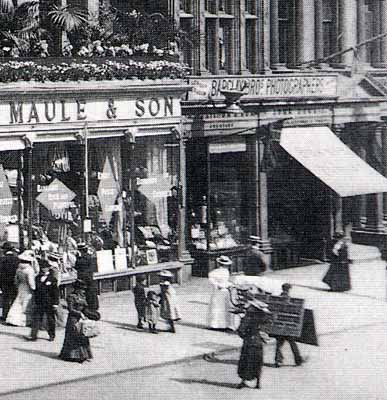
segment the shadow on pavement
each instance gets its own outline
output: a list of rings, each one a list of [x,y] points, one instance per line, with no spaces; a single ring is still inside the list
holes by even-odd
[[[204,379],[180,379],[176,378],[171,380],[179,382],[181,383],[194,384],[200,384],[216,386],[221,387],[236,389],[238,388],[238,384],[229,383],[225,382],[211,381]]]
[[[17,333],[10,332],[6,332],[2,331],[4,332],[0,332],[0,335],[11,336],[12,336],[23,339],[25,338],[25,335]]]
[[[223,359],[217,358],[213,353],[211,354],[207,354],[203,356],[203,359],[208,362],[213,363],[217,363],[234,365],[238,365],[238,360],[234,359]]]
[[[137,326],[133,324],[124,323],[116,321],[102,320],[102,322],[112,325],[117,328],[125,330],[128,330],[141,333],[146,331],[146,329],[141,329],[137,328]]]
[[[51,359],[56,359],[59,361],[63,361],[61,360],[60,359],[58,353],[54,352],[47,352],[38,350],[19,348],[12,348],[15,350],[30,354],[38,355],[44,357]]]

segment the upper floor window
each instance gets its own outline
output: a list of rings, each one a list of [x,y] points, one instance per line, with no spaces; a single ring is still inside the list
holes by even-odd
[[[323,0],[323,14],[322,18],[323,28],[322,26],[323,34],[323,56],[326,57],[336,52],[337,50],[337,27],[338,7],[337,0]]]
[[[278,0],[278,29],[279,51],[279,64],[294,64],[295,58],[295,22],[295,7],[294,0]]]

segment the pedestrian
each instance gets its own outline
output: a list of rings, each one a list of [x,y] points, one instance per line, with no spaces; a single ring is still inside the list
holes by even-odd
[[[77,279],[83,281],[86,285],[86,299],[88,306],[89,310],[93,310],[97,311],[99,308],[99,304],[97,284],[94,278],[94,272],[97,272],[97,268],[96,259],[89,254],[89,249],[86,243],[82,242],[77,245],[79,253],[74,267],[77,272]]]
[[[36,260],[28,250],[18,255],[19,263],[15,277],[15,284],[17,288],[17,295],[8,313],[6,321],[7,324],[17,326],[26,326],[30,323],[31,307],[31,303],[33,295],[33,291],[35,290],[35,278],[36,274],[33,265],[37,264]]]
[[[250,247],[249,254],[246,258],[244,267],[244,271],[245,275],[255,276],[263,274],[268,268],[268,263],[265,255],[260,248],[259,244],[261,240],[259,236],[249,236]]]
[[[342,292],[347,291],[351,289],[350,274],[348,254],[348,246],[345,239],[343,232],[336,232],[333,237],[334,241],[331,252],[330,259],[331,261],[329,269],[323,279],[323,282],[329,286],[331,291],[336,292]]]
[[[89,338],[82,334],[80,321],[88,318],[94,320],[101,319],[98,311],[88,309],[88,305],[86,299],[86,294],[87,286],[82,280],[77,280],[73,285],[74,291],[67,297],[68,315],[65,331],[65,336],[63,346],[59,356],[62,360],[82,363],[91,360],[93,357]]]
[[[59,292],[58,281],[48,261],[44,259],[40,261],[40,271],[35,280],[35,289],[33,298],[34,302],[32,316],[31,334],[26,340],[36,341],[38,333],[43,321],[43,317],[46,316],[47,322],[47,330],[49,337],[49,341],[54,341],[56,328],[56,314],[59,304]]]
[[[133,290],[135,307],[137,312],[138,321],[137,326],[138,329],[144,329],[143,322],[145,322],[145,311],[147,298],[145,289],[146,285],[146,275],[138,275],[136,278],[136,284]]]
[[[237,332],[239,336],[243,339],[243,343],[238,364],[238,375],[241,379],[240,385],[236,386],[240,389],[248,386],[246,382],[256,380],[255,387],[260,390],[260,381],[263,364],[263,345],[264,341],[261,335],[260,331],[264,325],[270,322],[271,314],[266,303],[253,299],[255,300],[250,300],[246,308],[245,316],[242,319]]]
[[[2,247],[3,251],[3,255],[0,261],[0,287],[2,294],[2,319],[5,321],[7,317],[9,310],[17,295],[17,288],[15,284],[15,280],[16,272],[18,267],[19,261],[16,250],[9,242],[5,242]]]
[[[158,321],[160,317],[160,309],[159,298],[156,292],[152,290],[151,290],[147,293],[146,308],[146,321],[148,322],[149,330],[151,333],[156,334],[158,333],[156,326]]]
[[[235,326],[234,315],[230,311],[232,307],[229,289],[231,282],[229,281],[230,275],[229,268],[232,264],[232,260],[228,257],[223,255],[216,259],[216,268],[208,274],[209,283],[212,285],[212,293],[210,298],[207,316],[207,326],[212,329],[234,330]]]
[[[295,365],[298,366],[302,365],[307,359],[301,356],[298,346],[294,338],[286,336],[277,336],[276,339],[275,363],[275,367],[278,368],[282,365],[284,358],[282,352],[282,348],[285,342],[289,343],[291,350],[293,354]],[[280,296],[285,299],[289,299],[290,295],[289,293],[292,286],[288,283],[284,283],[282,286],[282,292]]]
[[[169,328],[168,332],[176,333],[175,322],[181,319],[179,310],[177,294],[171,283],[171,279],[173,278],[173,274],[169,271],[165,270],[161,271],[159,275],[161,279],[160,286],[161,291],[160,294],[160,317],[167,321]]]

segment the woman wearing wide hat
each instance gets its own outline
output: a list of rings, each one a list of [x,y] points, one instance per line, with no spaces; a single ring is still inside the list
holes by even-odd
[[[345,237],[343,232],[336,232],[333,237],[334,241],[330,257],[331,263],[328,271],[324,277],[322,281],[329,286],[331,291],[340,292],[347,291],[351,289],[350,275],[350,271],[348,255],[348,246],[346,242]]]
[[[177,295],[175,290],[172,285],[171,281],[173,277],[173,275],[170,271],[164,270],[159,273],[160,279],[160,314],[163,319],[167,321],[169,328],[168,332],[176,333],[175,326],[175,322],[181,319]]]
[[[210,329],[228,329],[233,330],[235,329],[234,316],[230,311],[232,307],[229,290],[228,289],[231,285],[230,280],[229,282],[230,274],[229,269],[232,264],[232,260],[227,256],[221,256],[216,259],[216,268],[208,274],[209,283],[212,285],[212,293],[210,299],[207,316],[207,324]]]
[[[238,364],[238,375],[241,379],[241,382],[238,386],[238,388],[249,387],[245,382],[255,380],[255,386],[258,390],[260,387],[260,380],[263,364],[263,346],[264,340],[262,339],[260,331],[264,325],[269,323],[271,319],[271,314],[266,303],[254,299],[249,301],[246,309],[246,313],[242,320],[238,329],[239,336],[243,339],[243,343]]]
[[[88,310],[88,305],[86,299],[86,293],[87,287],[86,283],[78,279],[73,285],[74,291],[67,298],[67,303],[69,312],[65,330],[65,336],[63,346],[59,356],[62,360],[82,363],[93,358],[91,350],[89,338],[84,336],[81,331],[79,321],[86,318],[94,320],[99,320],[100,316],[98,312],[94,310]]]

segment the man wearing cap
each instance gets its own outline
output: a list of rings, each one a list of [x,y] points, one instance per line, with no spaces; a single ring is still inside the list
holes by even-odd
[[[99,304],[97,286],[94,280],[93,276],[94,272],[97,272],[97,268],[96,259],[88,253],[88,248],[87,244],[83,242],[78,244],[78,250],[80,254],[78,256],[74,267],[77,272],[77,278],[83,281],[86,285],[86,299],[89,309],[95,311],[99,309]]]
[[[45,314],[47,318],[47,331],[49,336],[49,340],[52,341],[55,339],[56,311],[59,304],[59,292],[58,281],[54,274],[48,261],[44,259],[40,261],[40,271],[38,275],[35,279],[34,306],[33,310],[31,330],[31,335],[26,339],[34,341],[37,340],[37,335],[42,323]]]
[[[249,241],[251,245],[249,256],[246,259],[244,269],[245,275],[255,276],[264,273],[267,269],[268,265],[267,260],[264,253],[260,250],[259,246],[260,238],[257,236],[250,236]]]
[[[212,285],[213,289],[209,304],[207,316],[207,324],[210,329],[234,330],[235,326],[234,320],[234,316],[230,311],[232,307],[231,303],[230,294],[228,289],[231,285],[229,280],[230,276],[229,268],[232,264],[232,260],[227,256],[222,255],[216,259],[216,268],[208,274],[209,283]]]
[[[5,242],[2,247],[4,255],[2,257],[0,261],[0,288],[2,292],[2,319],[6,320],[9,310],[17,295],[17,288],[15,284],[15,278],[16,272],[19,262],[15,249],[9,242]]]
[[[301,357],[300,352],[296,343],[293,338],[289,337],[280,336],[276,338],[275,364],[275,367],[279,368],[283,362],[284,357],[281,350],[286,340],[289,344],[294,357],[295,365],[298,366],[302,365],[306,360],[306,358]],[[289,292],[292,287],[290,283],[284,283],[282,286],[282,292],[280,296],[286,299],[290,298]]]

